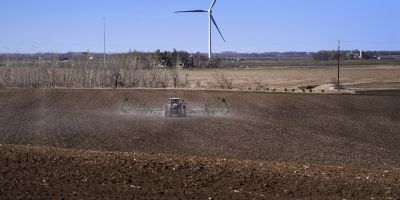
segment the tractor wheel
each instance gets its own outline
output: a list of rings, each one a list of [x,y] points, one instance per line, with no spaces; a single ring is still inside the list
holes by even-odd
[[[164,113],[165,113],[165,117],[169,117],[169,111],[167,107],[166,106]]]
[[[186,109],[185,107],[183,110],[183,117],[186,117],[187,116]]]

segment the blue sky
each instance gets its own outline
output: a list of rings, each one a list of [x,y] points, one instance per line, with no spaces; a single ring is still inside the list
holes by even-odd
[[[207,52],[207,15],[203,13],[173,14],[175,10],[198,9],[207,9],[212,0],[2,0],[0,15],[0,52],[56,52],[79,51],[103,52],[103,15],[107,19],[107,52],[125,52],[130,50],[153,51],[157,49],[166,50],[176,49],[194,52]],[[214,10],[214,16],[226,39],[226,44],[219,37],[214,29],[214,52],[228,51],[249,52],[292,51],[315,51],[323,49],[334,49],[338,39],[343,40],[343,49],[386,50],[400,50],[400,0],[246,0],[218,0]]]

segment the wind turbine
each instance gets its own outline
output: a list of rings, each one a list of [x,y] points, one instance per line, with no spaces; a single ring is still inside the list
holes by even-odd
[[[216,3],[216,0],[213,0],[213,1],[209,9],[207,10],[196,10],[178,11],[174,12],[177,13],[188,13],[192,12],[197,13],[208,13],[209,23],[208,44],[209,46],[208,52],[208,56],[210,60],[212,56],[212,24],[214,24],[218,31],[222,39],[226,42],[215,20],[212,14],[213,11],[212,10]]]

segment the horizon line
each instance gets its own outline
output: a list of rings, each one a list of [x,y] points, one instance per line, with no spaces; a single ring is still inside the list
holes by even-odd
[[[250,52],[230,51],[226,51],[212,53],[215,54],[233,53],[240,54],[253,54],[274,53],[316,53],[322,51],[337,51],[337,49],[320,49],[322,50],[314,51],[302,51],[304,50],[297,51],[299,50],[293,51],[274,51],[254,52]],[[37,52],[0,52],[0,55],[7,54],[28,54],[32,55],[37,54],[58,54],[79,53],[87,53],[100,54],[104,54],[104,52],[100,51],[62,51],[64,52],[56,51],[39,51]],[[106,52],[106,54],[124,54],[132,52],[147,53],[154,53],[158,50],[160,50],[160,52],[166,52],[164,51],[170,52],[174,51],[174,49],[170,50],[163,50],[157,49],[153,51],[139,50],[133,50],[116,52]],[[340,51],[344,52],[353,51],[374,52],[400,52],[400,48],[399,50],[373,50],[351,49],[343,49]],[[184,50],[175,50],[178,52],[185,52],[191,54],[196,54],[198,53],[203,54],[207,54],[207,52],[192,52]]]

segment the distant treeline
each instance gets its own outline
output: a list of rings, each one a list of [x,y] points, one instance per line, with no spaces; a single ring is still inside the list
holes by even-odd
[[[19,54],[0,54],[0,66],[4,66],[15,65],[19,66],[24,65],[43,65],[48,63],[71,67],[84,63],[86,65],[94,65],[98,66],[102,65],[106,65],[117,60],[122,68],[136,68],[140,69],[163,68],[185,67],[189,68],[196,67],[196,68],[209,66],[211,64],[205,55],[200,53],[190,54],[184,51],[178,51],[174,49],[173,51],[162,51],[158,50],[154,52],[142,52],[136,51],[125,53],[106,54],[104,59],[104,55],[99,53],[81,52],[72,52],[60,54],[54,53]]]
[[[206,54],[200,53],[189,53],[185,51],[178,51],[174,49],[173,51],[162,51],[158,50],[154,52],[144,52],[136,51],[125,53],[106,54],[106,63],[112,60],[118,59],[131,66],[134,65],[138,68],[150,68],[157,67],[172,68],[178,66],[185,68],[194,68],[217,67],[219,60],[289,60],[294,59],[301,60],[308,59],[320,61],[325,61],[336,60],[338,56],[337,51],[331,50],[327,51],[309,52],[275,52],[253,53],[224,52],[215,54],[216,59],[211,62],[208,61]],[[94,63],[102,64],[104,55],[100,53],[82,52],[71,52],[67,53],[47,53],[25,54],[0,54],[0,66],[9,65],[13,63],[21,64],[21,62],[29,63],[48,62],[73,62],[90,61]],[[400,56],[400,51],[362,51],[362,59],[375,59],[382,56],[387,56],[391,55]],[[354,50],[350,51],[346,50],[340,52],[340,57],[347,60],[360,59],[360,50]]]
[[[177,87],[188,87],[189,84],[196,85],[196,83],[189,83],[186,77],[177,72],[179,68],[201,68],[218,66],[217,60],[210,61],[203,55],[199,53],[191,54],[181,51],[157,51],[151,53],[145,52],[132,52],[117,54],[107,54],[105,60],[103,54],[89,53],[90,52],[59,54],[52,53],[32,54],[2,54],[0,57],[0,88],[10,88],[14,87],[25,88],[132,88],[139,87],[154,88]]]
[[[305,59],[310,58],[312,57],[312,53],[308,52],[275,52],[255,53],[248,53],[228,52],[224,52],[216,54],[218,58],[223,59],[245,59],[252,60],[273,59]]]

